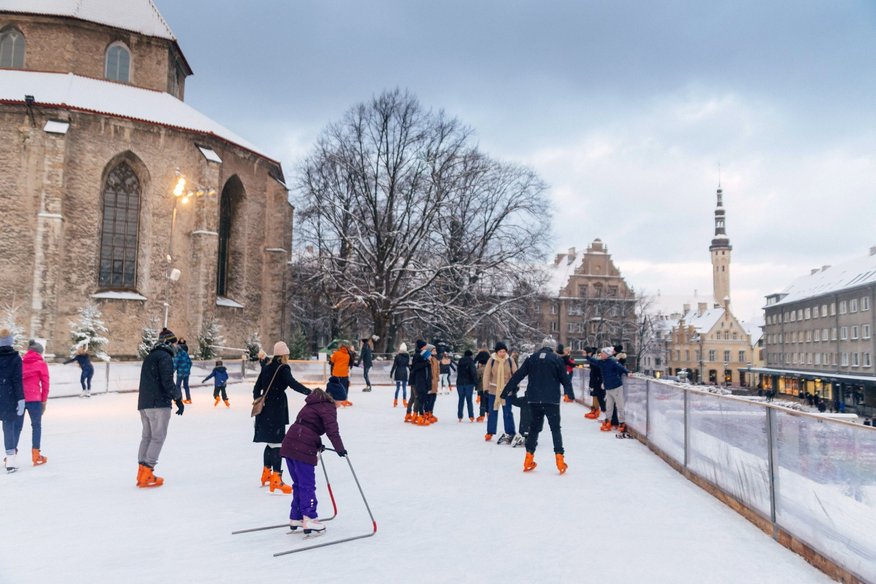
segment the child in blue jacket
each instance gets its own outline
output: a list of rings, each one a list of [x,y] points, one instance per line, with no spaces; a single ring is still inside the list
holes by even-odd
[[[216,365],[211,372],[202,382],[204,383],[213,377],[214,381],[214,390],[213,394],[214,400],[214,408],[218,405],[221,392],[221,398],[226,406],[226,407],[230,407],[230,403],[227,396],[226,389],[226,385],[229,377],[226,367],[224,367],[222,361],[216,361]]]

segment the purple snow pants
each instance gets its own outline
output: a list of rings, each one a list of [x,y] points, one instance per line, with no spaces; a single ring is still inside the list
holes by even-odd
[[[317,518],[317,502],[315,491],[315,472],[316,466],[288,458],[285,458],[293,488],[293,497],[290,512],[290,519],[300,520],[305,516],[313,519]]]

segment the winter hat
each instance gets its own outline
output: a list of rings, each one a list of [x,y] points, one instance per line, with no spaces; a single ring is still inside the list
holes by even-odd
[[[325,391],[337,402],[345,400],[345,388],[338,378],[334,376],[331,376],[328,381]]]
[[[406,343],[402,342],[399,346],[398,349],[398,353],[407,353],[408,351]]]
[[[419,338],[416,342],[416,350],[419,351],[426,347],[426,342]]]
[[[615,353],[621,353],[624,351],[623,346],[624,345],[619,344],[618,345],[614,345],[613,348]]]
[[[5,328],[0,329],[0,347],[5,346],[13,346],[14,338],[9,330]]]
[[[501,341],[496,343],[494,350],[496,352],[503,350],[507,351],[508,349],[507,345],[503,342],[502,343]]]
[[[28,344],[28,351],[34,351],[43,355],[44,349],[43,345],[35,340],[31,339]]]
[[[558,345],[555,339],[550,336],[548,336],[543,339],[542,344],[542,348],[547,348],[558,351],[558,352],[562,352],[563,345]]]
[[[555,351],[559,353],[563,353],[565,349],[564,345],[562,344],[556,344],[556,346],[551,348],[555,350]],[[553,340],[551,336],[545,339],[546,342],[550,337],[552,341]],[[550,346],[548,345],[544,345],[544,341],[542,346]]]
[[[289,355],[290,351],[286,343],[282,341],[275,342],[273,349],[273,356]]]
[[[614,355],[615,353],[614,348],[609,346],[601,349],[600,352],[605,354],[610,357]]]
[[[467,357],[472,357],[473,355],[473,354],[472,350],[468,349],[464,352],[464,356]]]
[[[166,328],[162,328],[159,334],[159,342],[171,344],[177,342],[177,337],[173,332]]]

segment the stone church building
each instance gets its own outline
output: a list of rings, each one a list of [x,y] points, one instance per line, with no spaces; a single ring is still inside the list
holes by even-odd
[[[70,346],[70,324],[89,300],[97,304],[109,329],[109,353],[116,358],[135,355],[142,330],[150,321],[160,326],[167,313],[171,330],[193,341],[205,322],[215,319],[228,346],[240,347],[248,333],[258,332],[266,344],[285,337],[283,304],[291,242],[292,216],[281,165],[262,150],[184,103],[186,79],[193,73],[174,34],[150,0],[2,0],[0,10],[0,301],[16,309],[16,320],[29,336],[47,339],[49,353],[65,354]]]

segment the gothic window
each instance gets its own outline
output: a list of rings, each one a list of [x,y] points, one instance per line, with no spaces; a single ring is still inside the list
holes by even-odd
[[[0,31],[0,67],[4,68],[19,69],[24,69],[24,64],[25,40],[23,35],[17,28],[9,27]]]
[[[106,59],[105,76],[108,80],[128,83],[130,79],[130,60],[131,62],[130,52],[124,44],[118,42],[110,45],[106,53]]]
[[[241,272],[243,261],[245,235],[244,231],[245,223],[241,215],[245,196],[245,189],[236,174],[227,181],[222,191],[219,208],[218,248],[216,292],[219,297],[233,298],[242,292],[241,288],[243,280]]]
[[[229,248],[231,229],[232,215],[231,210],[232,206],[230,192],[226,187],[222,194],[220,205],[219,237],[218,244],[217,290],[217,295],[223,297],[227,295],[229,257]]]
[[[121,162],[107,176],[103,192],[103,208],[99,268],[99,287],[104,288],[135,290],[138,247],[139,219],[141,187],[138,177],[127,163]]]

